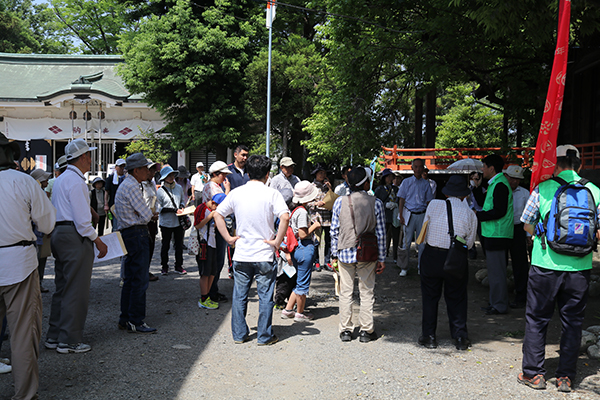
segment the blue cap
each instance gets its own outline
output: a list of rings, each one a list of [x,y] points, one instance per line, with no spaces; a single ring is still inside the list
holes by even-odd
[[[222,203],[222,202],[226,197],[227,196],[223,193],[220,193],[216,194],[212,197],[212,201],[218,204]]]

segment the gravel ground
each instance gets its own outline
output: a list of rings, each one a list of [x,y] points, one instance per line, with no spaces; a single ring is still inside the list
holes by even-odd
[[[567,395],[558,392],[551,383],[546,391],[535,391],[517,383],[516,376],[520,371],[522,338],[524,329],[524,310],[511,310],[508,315],[487,317],[478,308],[487,304],[487,290],[473,279],[474,272],[485,264],[483,260],[470,262],[469,307],[468,325],[473,346],[470,351],[460,352],[453,347],[449,334],[444,302],[440,308],[438,330],[439,347],[433,351],[417,346],[421,315],[419,279],[415,269],[416,259],[411,257],[411,270],[408,277],[400,278],[392,262],[377,280],[375,312],[376,331],[381,337],[372,343],[342,343],[338,337],[337,301],[333,289],[333,278],[329,272],[314,273],[308,303],[316,318],[309,324],[280,319],[280,313],[275,311],[273,323],[280,342],[272,346],[258,347],[255,333],[258,303],[255,289],[251,290],[247,320],[253,333],[246,344],[234,345],[230,331],[230,303],[222,304],[218,310],[202,310],[197,307],[199,292],[197,268],[193,257],[185,255],[185,267],[189,273],[184,276],[171,274],[151,283],[147,295],[147,324],[158,329],[158,334],[148,335],[130,334],[117,329],[119,310],[119,263],[108,261],[95,266],[91,287],[91,298],[84,339],[94,348],[90,353],[62,355],[41,346],[39,359],[41,380],[40,399],[276,399],[389,399],[412,398],[465,399],[549,398],[600,399],[600,362],[580,355],[575,392]],[[548,377],[552,377],[558,361],[559,320],[555,317],[549,328],[547,354]],[[47,329],[53,282],[53,261],[51,257],[48,261],[45,285],[51,292],[42,295],[44,305],[43,338]],[[600,299],[590,299],[585,326],[598,325]],[[0,400],[9,399],[13,392],[11,374],[0,375]],[[221,282],[221,291],[231,297],[233,283],[224,272]],[[151,269],[156,273],[160,270],[158,245]],[[10,356],[10,347],[7,342],[0,351],[0,357]]]

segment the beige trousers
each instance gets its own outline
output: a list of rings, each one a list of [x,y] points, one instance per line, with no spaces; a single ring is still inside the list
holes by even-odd
[[[10,331],[12,375],[14,380],[15,394],[12,400],[33,399],[38,399],[37,393],[39,384],[39,374],[38,361],[42,327],[42,304],[38,272],[37,268],[23,281],[14,285],[0,286],[0,323],[6,314]]]
[[[352,298],[354,287],[354,278],[356,274],[359,279],[360,307],[359,318],[360,330],[369,333],[374,332],[373,312],[376,262],[363,262],[347,264],[338,261],[340,278],[339,312],[340,320],[339,331],[353,331],[354,327],[352,320],[353,310],[353,303]]]

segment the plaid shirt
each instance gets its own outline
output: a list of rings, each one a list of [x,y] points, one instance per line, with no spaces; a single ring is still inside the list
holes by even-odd
[[[356,263],[356,247],[340,250],[338,252],[338,238],[340,225],[339,214],[340,216],[342,197],[336,199],[332,212],[331,231],[331,253],[332,257],[337,257],[340,262],[347,264]],[[386,252],[385,214],[384,213],[383,204],[380,199],[376,199],[375,204],[376,227],[375,232],[378,244],[378,262],[385,262]]]
[[[147,225],[152,217],[152,213],[143,195],[142,185],[131,175],[127,175],[124,181],[120,184],[115,197],[115,211],[119,229],[120,230],[136,225]]]
[[[426,234],[426,242],[431,246],[439,248],[449,249],[451,244],[449,230],[446,200],[432,200],[429,204],[426,211],[424,222],[429,221]],[[473,247],[477,230],[477,219],[474,212],[470,209],[466,201],[462,201],[456,197],[449,197],[452,208],[452,214],[454,234],[465,239],[469,248]]]

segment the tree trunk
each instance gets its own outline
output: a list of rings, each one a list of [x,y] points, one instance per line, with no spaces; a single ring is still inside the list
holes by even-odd
[[[415,96],[415,125],[414,130],[415,134],[414,147],[417,148],[423,148],[423,98],[420,96]]]
[[[426,148],[435,148],[436,130],[436,92],[435,88],[427,93],[426,102]]]

